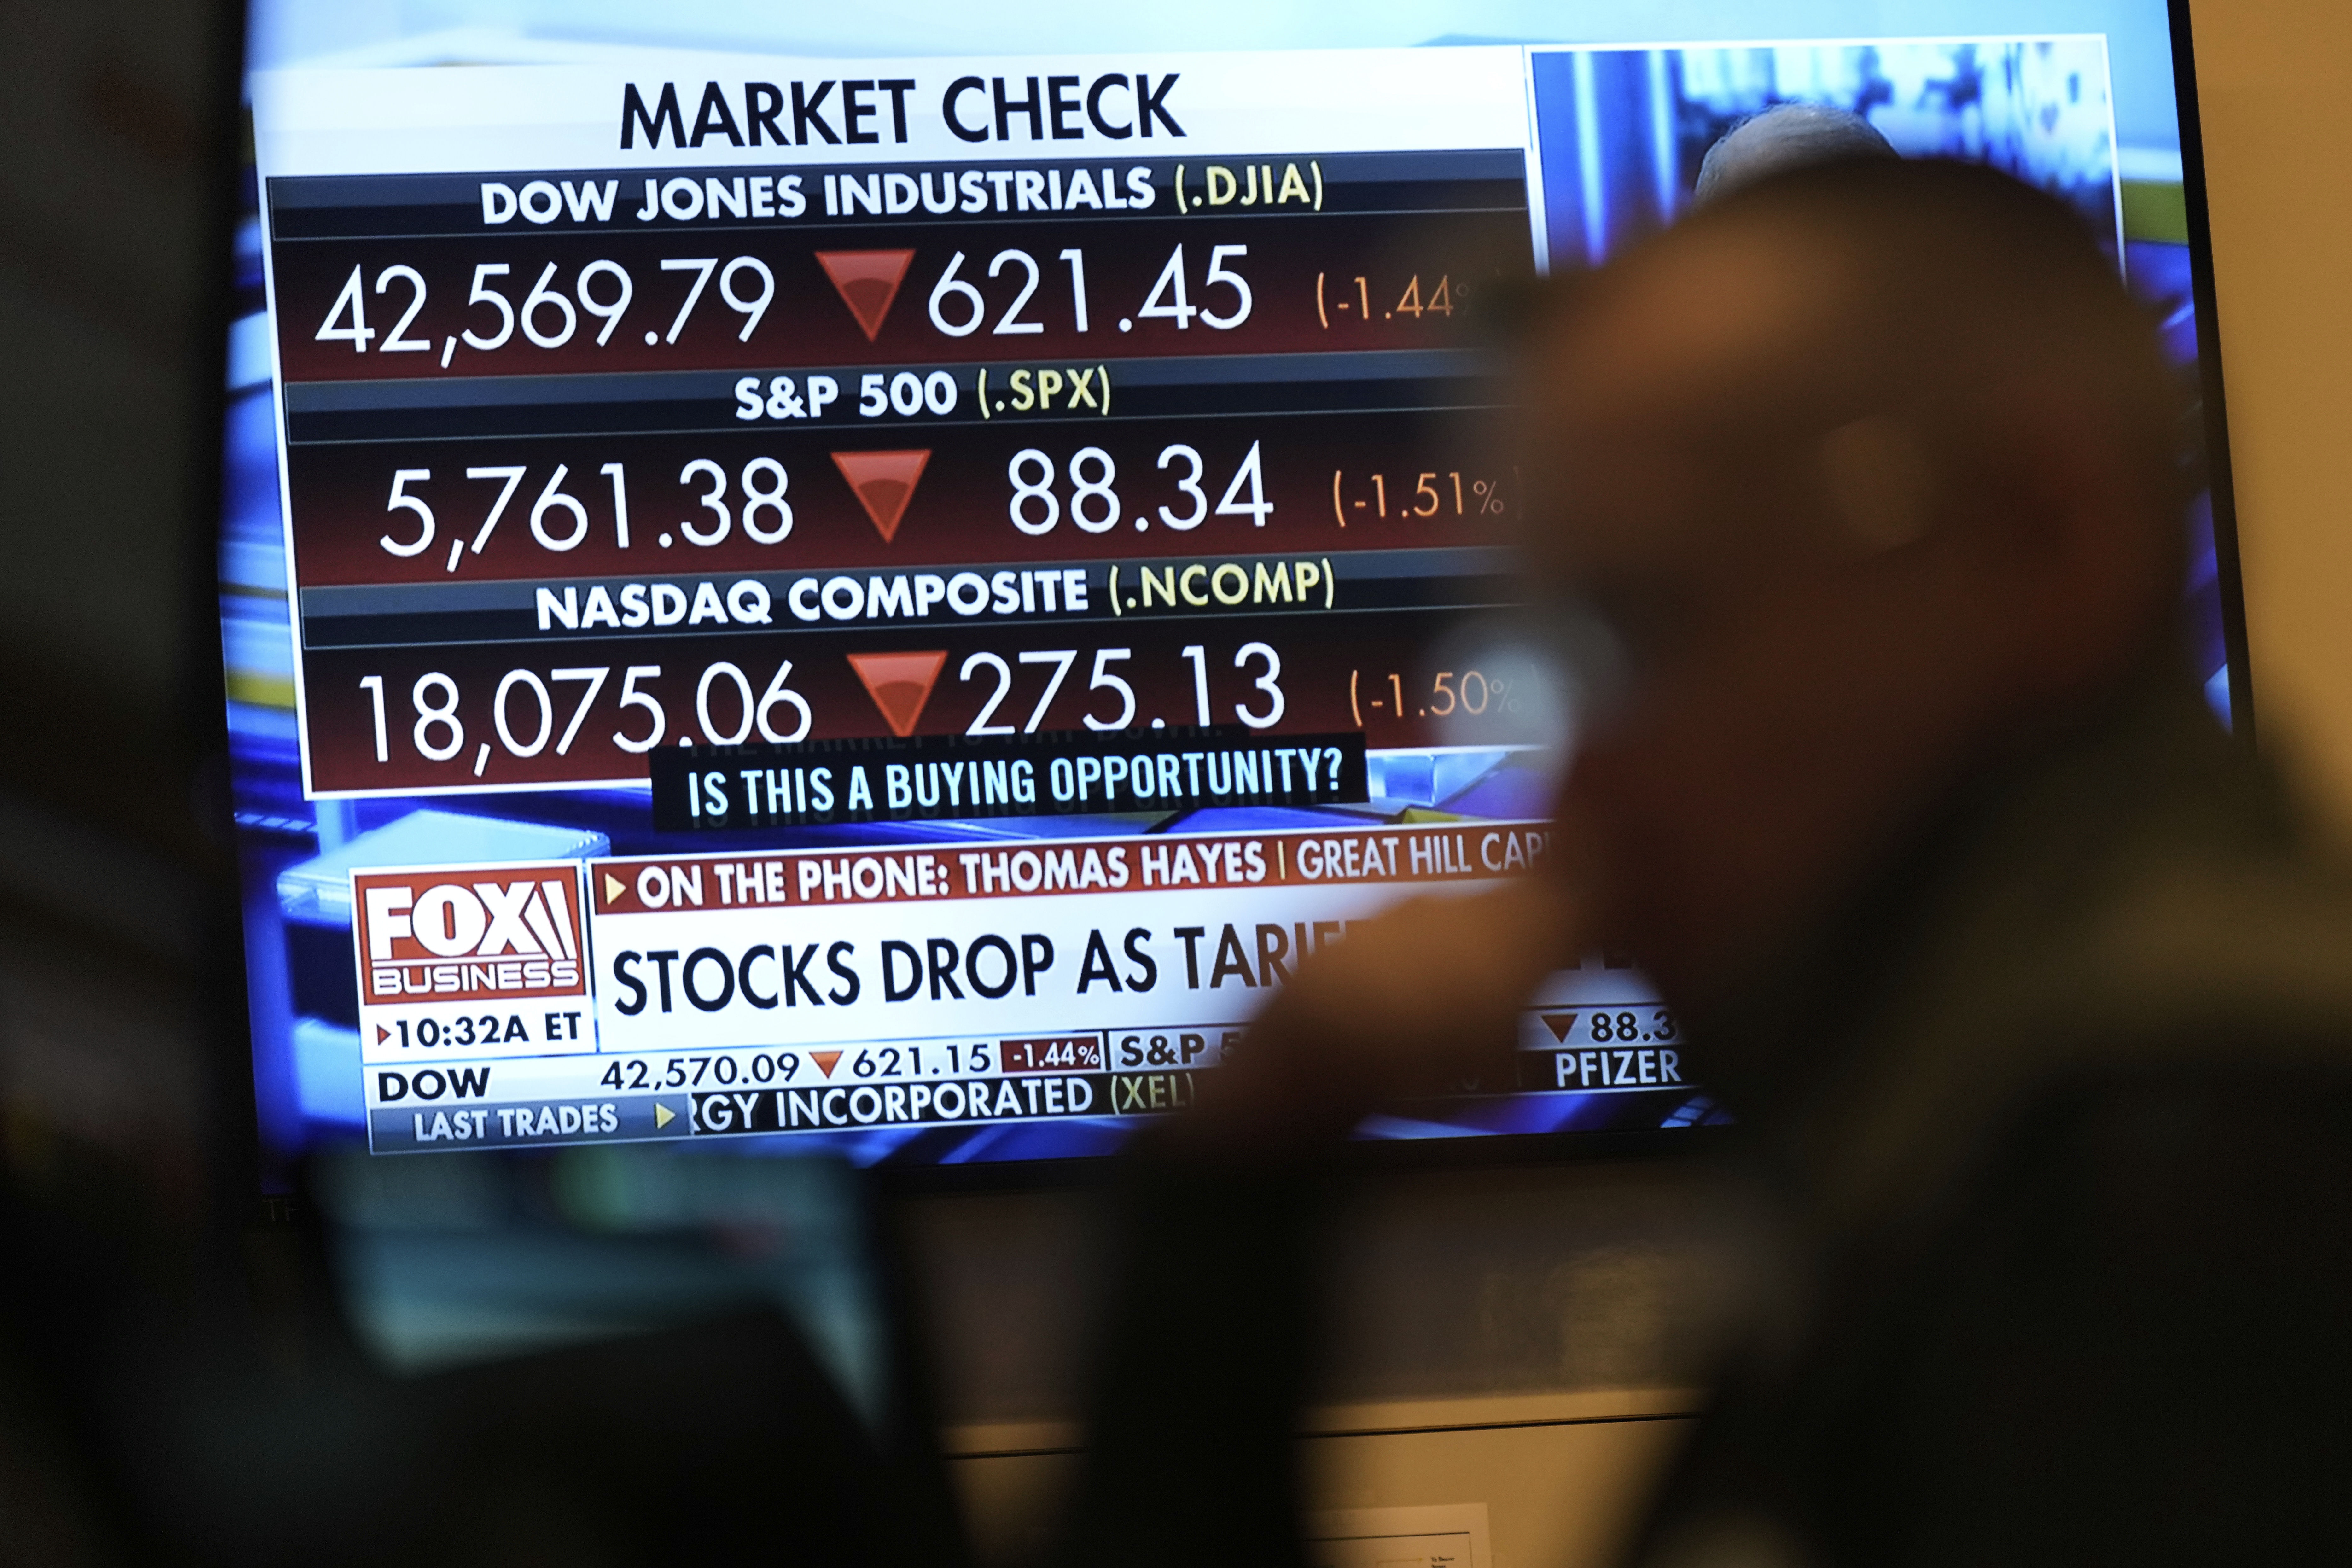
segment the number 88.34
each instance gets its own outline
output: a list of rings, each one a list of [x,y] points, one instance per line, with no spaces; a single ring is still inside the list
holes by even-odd
[[[1114,488],[1118,473],[1115,458],[1100,446],[1087,446],[1071,455],[1066,469],[1071,486],[1066,503],[1055,489],[1061,472],[1053,458],[1040,447],[1026,447],[1015,453],[1008,464],[1007,477],[1013,488],[1008,505],[1008,519],[1020,532],[1034,537],[1052,533],[1066,512],[1078,530],[1094,535],[1108,532],[1126,516],[1120,496]],[[1187,508],[1180,512],[1164,504],[1134,514],[1135,527],[1144,530],[1154,514],[1164,527],[1185,532],[1199,527],[1211,514],[1212,506],[1201,481],[1207,467],[1202,455],[1193,446],[1179,443],[1167,446],[1159,454],[1156,467],[1164,473],[1174,469],[1173,488]],[[1244,516],[1262,528],[1275,505],[1265,499],[1262,444],[1254,440],[1213,508],[1215,514]]]
[[[1591,1015],[1590,1037],[1595,1043],[1619,1043],[1625,1044],[1670,1042],[1675,1038],[1675,1027],[1669,1011],[1654,1008],[1649,1025],[1645,1029],[1637,1013],[1631,1011],[1608,1012],[1597,1011]]]

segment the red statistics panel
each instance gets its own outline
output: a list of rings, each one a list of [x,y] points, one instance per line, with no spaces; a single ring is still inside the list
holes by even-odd
[[[1535,677],[1522,654],[1463,652],[1458,613],[1410,611],[1282,619],[1241,617],[1117,626],[943,627],[899,632],[705,635],[670,638],[317,649],[305,655],[304,699],[313,787],[323,791],[414,790],[646,778],[653,746],[915,734],[982,734],[1238,723],[1271,735],[1362,730],[1372,747],[1440,743],[1508,744],[1534,740],[1538,716],[1519,700]]]
[[[280,240],[273,247],[273,282],[283,377],[294,381],[981,361],[1029,353],[1085,362],[1115,357],[1453,347],[1477,342],[1476,305],[1486,289],[1532,270],[1526,213],[1500,212],[1167,216],[1079,223],[1015,219],[797,231],[770,228]]]
[[[798,432],[775,427],[705,433],[341,443],[292,447],[289,461],[297,577],[304,585],[456,582],[608,574],[857,568],[1150,556],[1177,550],[1318,552],[1496,544],[1516,519],[1516,479],[1468,420],[1405,412],[1036,425],[998,424]]]

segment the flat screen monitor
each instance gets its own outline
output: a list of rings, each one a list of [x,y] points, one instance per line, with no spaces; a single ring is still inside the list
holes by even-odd
[[[247,95],[251,119],[219,562],[257,1105],[273,1154],[352,1141],[381,1155],[660,1141],[929,1166],[1104,1154],[1145,1119],[1179,1113],[1299,961],[1401,895],[1474,890],[1542,864],[1559,694],[1511,617],[1519,474],[1495,434],[1506,399],[1488,301],[1609,256],[1684,212],[1710,145],[1772,104],[1824,104],[1862,118],[1903,155],[1982,159],[2074,205],[2207,392],[2189,616],[2218,714],[2246,700],[2186,37],[2163,0],[1591,0],[1315,5],[767,6],[726,0],[434,0],[404,5],[254,0]],[[1374,1119],[1369,1140],[1682,1130],[1720,1121],[1705,1054],[1618,955],[1594,952],[1529,1001],[1517,1079]]]

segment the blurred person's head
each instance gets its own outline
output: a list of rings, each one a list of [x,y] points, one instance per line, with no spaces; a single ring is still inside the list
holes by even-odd
[[[1695,184],[1694,205],[1706,206],[1734,191],[1769,175],[1836,160],[1898,156],[1885,136],[1863,116],[1834,106],[1792,102],[1773,105],[1739,122],[1717,141],[1705,155]]]
[[[2091,712],[2165,655],[2180,582],[2178,391],[2147,324],[2077,218],[2053,201],[1994,173],[1965,165],[1873,159],[1785,172],[1726,193],[1671,231],[1568,287],[1545,331],[1533,395],[1534,565],[1546,587],[1603,628],[1616,665],[1614,702],[1589,718],[1559,806],[1595,917],[1683,1002],[1705,1001],[1837,902],[1967,777]]]

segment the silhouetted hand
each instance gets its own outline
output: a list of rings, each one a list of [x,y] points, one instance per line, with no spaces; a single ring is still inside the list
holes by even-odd
[[[1416,897],[1367,921],[1350,922],[1344,939],[1315,953],[1251,1025],[1230,1063],[1206,1077],[1199,1104],[1171,1134],[1184,1146],[1271,1155],[1339,1137],[1381,1104],[1449,1091],[1473,1077],[1507,1083],[1519,1013],[1545,973],[1576,956],[1582,924],[1560,887],[1532,876],[1479,895]]]

